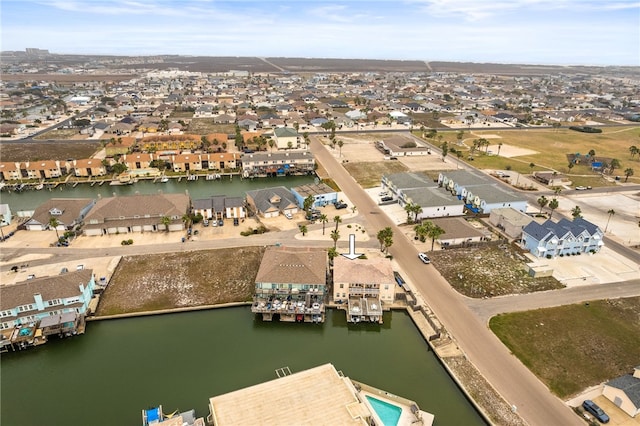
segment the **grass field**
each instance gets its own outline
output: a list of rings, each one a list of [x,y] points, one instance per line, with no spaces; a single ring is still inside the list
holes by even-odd
[[[194,118],[189,124],[187,132],[192,134],[205,135],[214,133],[218,133],[235,134],[235,126],[232,124],[215,124],[212,118]]]
[[[461,159],[466,161],[469,153],[468,147],[473,146],[473,140],[486,137],[493,146],[500,143],[536,151],[536,153],[509,158],[495,155],[484,155],[484,149],[475,152],[472,166],[483,169],[511,169],[528,175],[534,171],[555,171],[570,175],[575,184],[580,184],[601,186],[607,184],[604,179],[597,178],[601,173],[592,171],[588,163],[577,164],[570,170],[568,166],[570,161],[568,156],[579,153],[583,156],[593,149],[596,161],[618,159],[622,165],[613,175],[623,175],[626,168],[636,169],[636,176],[630,178],[630,182],[635,179],[640,181],[640,156],[631,159],[629,149],[631,145],[640,146],[640,127],[635,126],[604,128],[601,134],[588,134],[565,129],[528,129],[503,131],[497,130],[476,131],[470,132],[466,129],[463,137],[466,147],[457,146],[456,132],[439,132],[443,142],[447,141],[449,145],[464,152]],[[438,144],[436,140],[429,141]],[[529,167],[532,162],[534,167]]]
[[[622,299],[593,301],[588,303],[517,313],[503,314],[490,319],[490,327],[509,349],[556,394],[563,399],[578,393],[586,388],[631,372],[640,358],[640,297]]]
[[[0,154],[3,162],[39,161],[42,160],[64,160],[68,158],[78,159],[89,158],[93,156],[101,147],[100,141],[90,140],[92,141],[63,142],[65,143],[53,142],[42,142],[38,143],[32,142],[27,143],[23,142],[12,142],[2,143]]]

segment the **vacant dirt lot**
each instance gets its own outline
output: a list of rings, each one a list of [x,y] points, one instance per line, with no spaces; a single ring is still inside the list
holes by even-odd
[[[251,300],[255,283],[255,278],[264,251],[263,247],[247,247],[245,248],[213,250],[179,253],[123,257],[101,299],[97,312],[97,316],[216,304]]]
[[[518,249],[506,244],[499,247],[489,246],[443,250],[428,253],[432,262],[445,279],[459,292],[470,297],[478,298],[525,293],[563,288],[564,286],[553,277],[534,278],[528,275],[523,268],[523,257]]]
[[[18,142],[2,142],[0,145],[0,151],[1,157],[3,162],[22,161],[57,160],[70,158],[77,159],[88,158],[94,155],[101,147],[100,143],[96,141],[80,141],[60,143],[61,142]]]

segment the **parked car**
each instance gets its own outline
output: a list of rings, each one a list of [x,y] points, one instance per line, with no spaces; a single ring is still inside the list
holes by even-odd
[[[204,227],[208,227],[209,225],[209,221],[208,219],[204,219],[203,221],[203,225]]]
[[[223,226],[224,224],[224,223],[223,219],[219,219],[218,222],[218,226]]]
[[[336,209],[343,209],[348,207],[348,205],[346,203],[342,202],[336,202],[334,205]]]
[[[405,282],[405,281],[399,273],[400,272],[395,271],[393,272],[395,280],[396,280],[397,284],[401,286],[406,283]]]
[[[589,190],[593,188],[590,186],[577,186],[576,185],[575,190]]]
[[[237,218],[233,218],[233,225],[235,226],[239,226],[239,219]]]
[[[599,421],[602,423],[608,423],[610,419],[608,415],[595,403],[591,400],[585,400],[582,405],[584,409],[595,417]]]
[[[428,264],[430,263],[430,259],[429,258],[425,253],[421,252],[417,254],[420,259],[424,264]]]
[[[293,215],[289,212],[285,212],[284,215],[287,219],[293,219]]]
[[[83,264],[79,264],[76,266],[76,270],[79,271],[84,269],[84,265]]]
[[[382,203],[383,202],[392,201],[393,199],[393,197],[389,196],[385,196],[381,198]]]

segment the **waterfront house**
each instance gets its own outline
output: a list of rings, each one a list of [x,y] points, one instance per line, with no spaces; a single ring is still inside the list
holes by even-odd
[[[521,247],[527,250],[534,256],[552,258],[559,256],[598,252],[604,245],[603,239],[604,234],[598,226],[582,218],[577,218],[572,221],[564,218],[556,223],[549,219],[542,224],[533,221],[523,228],[522,234]]]
[[[191,173],[196,172],[202,170],[202,162],[199,154],[178,154],[176,155],[172,155],[169,161],[172,165],[173,172],[184,172]]]
[[[83,269],[54,276],[35,278],[13,284],[0,285],[0,331],[2,335],[0,349],[17,349],[44,343],[49,335],[72,335],[84,332],[85,317],[88,313],[89,307],[93,294],[95,280],[92,269]]]
[[[85,159],[73,160],[72,164],[73,164],[74,173],[76,177],[85,177],[102,176],[106,175],[106,167],[102,164],[101,160],[97,159],[89,158],[91,159]]]
[[[253,425],[355,425],[361,426],[391,424],[432,426],[435,416],[421,410],[415,402],[350,379],[339,371],[331,364],[326,364],[294,373],[287,366],[276,370],[277,379],[209,398],[210,413],[207,417],[207,423],[218,426]],[[381,418],[385,418],[386,424]]]
[[[193,201],[193,214],[201,214],[203,218],[217,220],[227,218],[236,218],[240,219],[246,217],[246,210],[244,206],[244,200],[240,197],[228,197],[224,195],[216,195],[203,199],[197,199]]]
[[[323,182],[308,184],[298,186],[291,189],[291,191],[298,205],[302,210],[304,207],[304,200],[309,196],[313,197],[314,201],[311,208],[315,208],[327,206],[329,204],[335,204],[338,200],[338,192]]]
[[[24,224],[25,229],[32,231],[41,231],[53,229],[50,223],[51,219],[56,218],[58,225],[56,229],[63,232],[67,230],[71,230],[82,224],[85,217],[95,204],[95,200],[86,198],[73,199],[67,198],[52,198],[39,205],[34,211],[33,215]]]
[[[21,163],[21,172],[23,178],[32,179],[42,179],[57,178],[66,173],[66,167],[62,166],[59,160],[44,160],[42,161],[32,161]]]
[[[183,194],[154,194],[146,195],[138,194],[131,196],[123,196],[103,198],[98,199],[94,207],[87,215],[84,221],[83,231],[84,235],[91,236],[115,234],[125,234],[135,232],[184,231],[185,225],[183,219],[191,210],[190,196]]]
[[[246,192],[247,207],[256,214],[267,218],[276,217],[282,214],[288,213],[292,215],[298,212],[299,207],[294,196],[289,189],[283,186],[275,187],[250,191]]]
[[[346,310],[348,322],[372,322],[379,323],[383,322],[382,314],[383,310],[389,310],[395,298],[395,281],[390,259],[384,258],[351,260],[339,255],[333,262],[333,301],[338,303],[340,307]]]
[[[236,171],[240,166],[241,153],[236,153],[222,152],[220,153],[200,154],[200,161],[202,170],[218,171],[222,172],[227,171]]]
[[[634,368],[633,374],[627,374],[605,383],[603,391],[603,395],[623,411],[633,418],[640,416],[640,366]]]
[[[151,163],[154,159],[154,155],[145,153],[135,153],[133,154],[127,154],[123,156],[121,162],[126,165],[128,170],[132,170],[147,169],[151,167]]]
[[[258,152],[241,155],[241,159],[243,172],[243,177],[262,176],[304,175],[313,173],[315,169],[315,160],[313,154],[309,151],[290,151],[288,152]]]
[[[0,176],[3,181],[19,180],[22,177],[20,167],[20,162],[0,162]]]
[[[252,312],[261,315],[264,321],[278,320],[289,322],[324,322],[325,316],[325,299],[327,291],[328,257],[325,249],[313,248],[286,247],[270,246],[265,252],[255,279],[255,291],[253,299]]]

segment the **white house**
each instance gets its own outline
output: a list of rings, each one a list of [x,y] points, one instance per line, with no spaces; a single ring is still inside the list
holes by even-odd
[[[634,368],[633,374],[629,374],[619,377],[608,382],[604,386],[603,395],[625,412],[632,417],[637,417],[640,413],[640,366]]]

